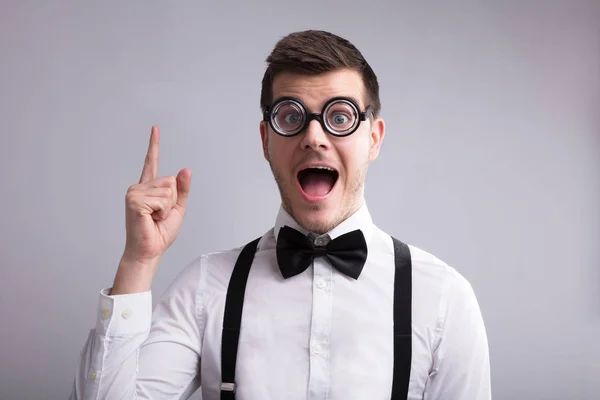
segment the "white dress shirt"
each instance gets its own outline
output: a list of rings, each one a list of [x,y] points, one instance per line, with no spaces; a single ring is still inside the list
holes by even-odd
[[[247,283],[237,361],[236,378],[238,400],[352,400],[390,400],[393,365],[393,325],[394,251],[391,237],[373,224],[365,204],[356,213],[329,233],[331,240],[354,229],[363,230],[368,246],[368,259],[358,280],[347,277],[331,267],[325,257],[318,257],[305,272],[289,279],[283,279],[276,261],[276,240],[280,227],[287,225],[307,233],[281,208],[274,227],[261,237]],[[96,328],[92,330],[84,347],[71,399],[186,399],[200,387],[204,400],[217,400],[220,396],[220,356],[223,315],[228,283],[241,248],[203,255],[186,267],[163,295],[152,312],[151,292],[110,296],[108,289],[101,290]],[[468,281],[454,269],[427,252],[410,245],[413,273],[412,328],[412,363],[408,399],[481,400],[491,399],[489,359],[487,336],[477,300]]]

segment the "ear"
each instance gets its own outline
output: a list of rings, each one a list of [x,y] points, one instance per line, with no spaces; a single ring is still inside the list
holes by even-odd
[[[268,128],[265,122],[261,121],[259,125],[259,129],[261,137],[262,146],[264,158],[268,161],[269,161],[268,150]]]
[[[385,123],[383,119],[379,118],[374,120],[371,126],[370,141],[370,146],[369,161],[373,161],[378,157],[380,149],[385,133]]]

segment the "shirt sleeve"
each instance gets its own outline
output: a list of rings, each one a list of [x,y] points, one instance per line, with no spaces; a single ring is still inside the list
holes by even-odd
[[[445,295],[440,306],[440,320],[441,328],[438,343],[434,351],[433,366],[424,395],[424,400],[491,400],[491,390],[489,354],[487,335],[479,305],[474,292],[469,282],[454,270],[445,286]]]
[[[80,361],[70,399],[135,399],[186,398],[200,386],[199,363],[201,352],[201,334],[204,326],[200,269],[200,258],[185,268],[170,286],[152,311],[152,292],[110,296],[110,289],[103,289],[100,294],[96,326],[89,334],[80,356]]]

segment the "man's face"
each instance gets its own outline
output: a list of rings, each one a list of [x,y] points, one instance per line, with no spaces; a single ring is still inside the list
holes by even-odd
[[[365,180],[368,164],[378,156],[385,129],[383,120],[371,118],[361,122],[357,130],[347,137],[335,137],[325,131],[317,120],[312,120],[304,131],[295,136],[289,137],[280,136],[265,122],[261,122],[260,129],[265,159],[269,162],[280,192],[284,209],[305,229],[319,234],[326,233],[353,214],[362,204]],[[303,102],[307,109],[307,113],[321,113],[324,104],[331,98],[340,96],[353,98],[357,101],[361,112],[367,107],[364,85],[359,73],[345,69],[313,76],[290,73],[282,73],[277,75],[273,83],[273,102],[282,97],[287,96],[295,97]],[[313,167],[329,167],[336,172],[317,170]]]

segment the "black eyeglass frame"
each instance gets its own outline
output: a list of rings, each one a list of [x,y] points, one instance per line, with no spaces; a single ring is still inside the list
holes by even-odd
[[[268,123],[271,128],[278,134],[285,137],[292,137],[297,135],[304,131],[312,120],[315,119],[320,123],[324,131],[336,137],[345,137],[350,135],[358,129],[361,123],[367,119],[369,114],[373,114],[373,110],[370,105],[365,108],[365,111],[361,112],[359,106],[355,100],[351,98],[342,96],[338,96],[330,99],[325,103],[320,113],[308,113],[307,109],[302,101],[294,97],[284,97],[280,98],[270,106],[267,107],[263,113],[263,121]],[[358,121],[350,131],[342,133],[337,132],[328,126],[328,123],[324,120],[323,115],[329,106],[338,101],[344,101],[349,103],[354,109]],[[276,109],[279,104],[288,101],[295,102],[303,112],[305,116],[303,124],[299,127],[295,133],[288,134],[280,131],[277,127],[273,120],[272,110]]]

